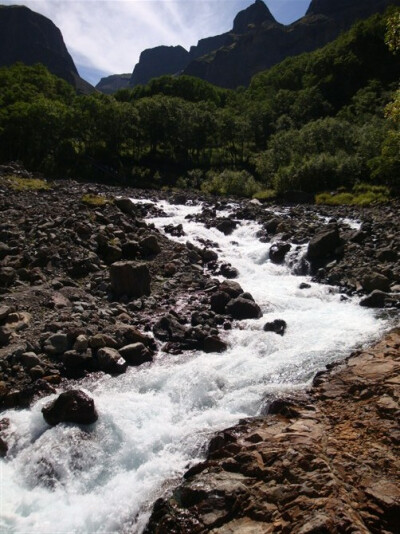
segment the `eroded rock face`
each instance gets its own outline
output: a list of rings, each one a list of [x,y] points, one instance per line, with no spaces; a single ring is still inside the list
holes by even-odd
[[[400,332],[399,328],[374,347],[354,355],[350,359],[315,378],[311,393],[272,403],[268,417],[245,421],[234,427],[217,434],[210,444],[207,459],[191,468],[184,477],[184,481],[167,500],[159,499],[155,504],[145,534],[177,533],[220,534],[235,533],[340,534],[347,533],[398,533],[400,528],[400,471],[399,467],[400,439],[397,422],[400,414]]]
[[[69,422],[81,424],[91,424],[98,420],[98,415],[92,398],[91,398],[81,390],[70,390],[63,393],[54,401],[42,409],[43,415],[47,423],[53,426],[61,422]]]

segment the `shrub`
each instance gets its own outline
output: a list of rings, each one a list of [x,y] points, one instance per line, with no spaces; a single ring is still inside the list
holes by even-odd
[[[99,195],[90,194],[86,194],[82,196],[81,201],[84,204],[88,206],[96,207],[103,206],[111,202],[110,201],[110,200],[104,197]]]
[[[206,193],[221,195],[229,195],[241,197],[251,197],[261,189],[260,184],[255,180],[253,176],[246,171],[235,171],[226,169],[221,173],[216,173],[210,170],[207,174],[207,179],[201,184],[201,190]]]
[[[15,191],[42,191],[51,189],[50,185],[45,180],[36,178],[24,178],[14,175],[12,175],[5,178],[9,188]]]
[[[388,188],[383,186],[377,186],[361,183],[353,187],[352,192],[323,193],[316,195],[315,199],[317,204],[334,205],[354,205],[363,206],[375,203],[387,202],[390,197]]]

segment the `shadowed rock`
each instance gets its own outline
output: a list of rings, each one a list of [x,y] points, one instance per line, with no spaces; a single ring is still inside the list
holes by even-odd
[[[57,399],[41,409],[47,423],[53,426],[61,422],[71,422],[81,424],[92,424],[98,419],[98,415],[92,398],[91,398],[81,390],[71,390],[61,394]]]

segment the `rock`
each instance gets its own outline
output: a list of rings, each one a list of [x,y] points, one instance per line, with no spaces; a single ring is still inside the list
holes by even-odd
[[[260,307],[256,303],[251,300],[240,297],[230,300],[226,307],[226,313],[230,315],[235,319],[256,319],[262,317],[262,313]]]
[[[238,277],[239,275],[239,271],[235,268],[230,265],[230,264],[222,264],[220,268],[221,275],[228,279],[233,279]]]
[[[203,261],[206,263],[213,262],[218,260],[218,254],[214,251],[210,249],[205,248],[201,253]]]
[[[73,350],[66,351],[63,355],[63,361],[66,368],[70,371],[78,370],[89,369],[93,367],[93,357],[92,352],[89,348],[85,351],[81,351]]]
[[[113,337],[109,335],[105,334],[97,334],[95,335],[90,337],[88,341],[89,342],[89,346],[93,349],[97,349],[105,347],[116,348],[118,347],[117,343]]]
[[[91,424],[98,420],[98,415],[92,398],[91,398],[81,390],[70,390],[63,393],[54,401],[42,408],[43,416],[47,423],[53,426],[61,422],[69,422],[81,424]]]
[[[121,248],[122,252],[122,256],[124,259],[131,260],[136,259],[138,255],[139,251],[139,243],[133,240],[130,240],[122,244]]]
[[[152,355],[148,348],[142,343],[138,342],[122,347],[119,352],[126,362],[130,365],[134,366],[138,366],[143,363],[152,361]]]
[[[84,335],[82,334],[78,336],[77,337],[73,345],[73,349],[78,352],[84,352],[88,349],[89,343],[88,338]]]
[[[42,366],[41,365],[37,365],[29,369],[28,373],[30,377],[34,380],[36,380],[44,377],[45,376],[45,372]]]
[[[313,263],[318,263],[334,257],[336,253],[336,251],[342,244],[337,226],[330,226],[318,233],[309,243],[307,253],[307,259]]]
[[[362,285],[366,292],[371,292],[377,290],[384,292],[388,292],[390,289],[390,280],[385,276],[379,273],[374,272],[369,274],[364,277],[362,281]]]
[[[311,285],[307,283],[304,283],[304,282],[299,285],[299,289],[303,290],[306,289],[310,289],[311,287]]]
[[[227,293],[231,298],[233,298],[237,297],[244,292],[243,291],[243,290],[239,283],[229,280],[224,280],[219,286],[219,291]]]
[[[187,328],[180,324],[178,320],[172,314],[167,314],[157,321],[153,327],[154,336],[163,341],[183,341],[187,334]]]
[[[285,321],[281,319],[275,319],[274,321],[266,323],[263,328],[264,331],[269,332],[274,332],[282,336],[284,335],[287,325]]]
[[[231,300],[231,296],[227,293],[223,291],[218,291],[212,295],[210,299],[211,310],[216,313],[219,314],[224,314],[225,312],[227,303]]]
[[[4,306],[0,306],[0,322],[4,322],[5,320],[10,314],[15,312],[15,311],[14,307],[10,306],[6,306],[2,305]]]
[[[112,374],[120,374],[125,373],[127,367],[127,363],[121,355],[116,349],[105,347],[106,348],[99,349],[97,353],[97,360],[99,369],[105,372]]]
[[[139,246],[144,257],[157,255],[161,252],[161,248],[156,237],[153,235],[151,235],[146,237],[139,242]]]
[[[134,215],[136,210],[136,206],[134,202],[129,198],[125,197],[121,197],[119,198],[115,198],[114,200],[114,204],[124,213],[128,215]]]
[[[41,365],[41,361],[39,357],[33,352],[25,352],[21,355],[20,360],[21,362],[24,367],[29,369],[36,366]]]
[[[367,296],[363,298],[360,302],[360,306],[371,308],[380,308],[384,307],[387,302],[390,298],[388,294],[382,291],[378,290],[374,290]]]
[[[230,235],[234,231],[237,226],[237,222],[234,221],[230,219],[222,219],[216,226],[216,228],[225,235]]]
[[[216,352],[219,353],[223,352],[227,350],[227,344],[223,341],[217,336],[213,335],[215,336],[207,336],[204,340],[204,346],[203,348],[204,352],[208,353],[212,353]]]
[[[274,263],[279,264],[283,262],[286,254],[291,249],[291,245],[288,243],[282,242],[278,242],[273,244],[270,248],[269,252],[269,256],[270,260]]]
[[[393,262],[397,261],[397,259],[398,255],[396,251],[390,248],[385,248],[377,251],[377,259],[381,262]]]
[[[110,265],[110,276],[112,289],[116,296],[120,296],[124,295],[136,298],[146,295],[150,295],[151,290],[150,286],[151,280],[151,276],[147,265],[143,264],[138,264],[131,262],[118,262]]]
[[[44,344],[43,349],[47,354],[54,355],[59,355],[65,353],[69,348],[69,342],[67,334],[61,333],[56,333],[47,338]]]

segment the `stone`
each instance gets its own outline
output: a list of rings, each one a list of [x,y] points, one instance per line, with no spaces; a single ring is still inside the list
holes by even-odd
[[[134,366],[138,366],[146,362],[152,362],[152,354],[148,349],[143,343],[137,342],[123,347],[118,351],[124,359],[129,365]]]
[[[237,222],[230,219],[225,219],[217,223],[216,227],[219,231],[225,235],[229,235],[233,233],[233,232],[237,226]]]
[[[239,275],[239,271],[234,267],[229,264],[222,264],[220,268],[221,275],[228,279],[233,279],[238,277]]]
[[[239,283],[236,282],[231,280],[224,280],[219,286],[219,291],[225,292],[226,293],[232,298],[238,297],[239,295],[243,293],[243,290]]]
[[[124,213],[128,215],[134,215],[136,210],[136,206],[134,202],[129,198],[125,197],[121,197],[119,198],[115,198],[114,200],[114,204]]]
[[[82,424],[91,424],[98,420],[98,416],[93,399],[81,390],[70,390],[61,394],[60,394],[58,398],[46,406],[42,408],[42,411],[44,418],[48,424],[53,426],[63,422],[68,422]]]
[[[360,306],[371,308],[380,308],[384,307],[389,298],[388,294],[382,291],[378,290],[374,290],[367,296],[360,300]]]
[[[274,321],[266,323],[263,328],[264,331],[269,332],[273,332],[282,336],[284,335],[287,325],[285,321],[281,319],[275,319]]]
[[[139,251],[139,244],[138,242],[133,240],[129,240],[122,244],[121,248],[122,252],[122,256],[124,259],[131,260],[136,259],[138,255]]]
[[[270,248],[269,253],[269,258],[271,262],[276,264],[280,264],[283,262],[286,255],[290,250],[292,246],[288,243],[282,242],[278,242],[273,244]]]
[[[24,367],[29,369],[36,366],[41,365],[41,359],[33,352],[26,352],[21,355],[20,360],[22,364]]]
[[[97,353],[97,360],[99,369],[107,373],[114,374],[120,374],[125,373],[128,364],[118,351],[116,349],[105,347],[106,348],[99,349]]]
[[[226,307],[226,313],[230,315],[235,319],[256,319],[262,317],[262,313],[260,307],[256,303],[251,300],[240,297],[230,300]]]
[[[69,346],[69,342],[67,334],[61,333],[56,333],[47,338],[44,344],[43,351],[50,355],[58,355],[62,354],[68,350]]]
[[[397,261],[398,255],[396,251],[396,250],[389,248],[386,248],[378,250],[377,255],[377,259],[381,262],[393,262]]]
[[[364,277],[362,281],[362,285],[365,291],[370,292],[375,290],[379,290],[387,293],[390,289],[390,280],[385,276],[379,273],[374,272],[369,274]]]
[[[157,236],[151,235],[144,238],[139,242],[139,246],[143,256],[153,256],[158,254],[161,252],[161,248],[156,237]]]
[[[180,324],[176,317],[171,314],[167,314],[158,320],[153,327],[154,336],[163,341],[183,341],[186,337],[188,331],[186,327]]]
[[[204,344],[203,348],[204,352],[209,353],[215,353],[213,352],[219,353],[223,352],[227,350],[227,344],[217,336],[213,335],[214,336],[207,336],[204,340]]]
[[[220,314],[224,314],[225,312],[227,303],[229,302],[231,298],[229,294],[223,291],[218,291],[211,295],[210,301],[211,309],[214,313]]]
[[[328,227],[321,231],[315,236],[311,240],[308,246],[307,253],[307,259],[313,263],[315,263],[335,257],[336,250],[342,244],[337,226],[328,225]]]
[[[149,269],[146,264],[137,264],[133,262],[121,262],[123,261],[114,263],[110,267],[110,271],[111,287],[114,293],[118,297],[124,295],[135,298],[145,296],[149,296],[151,292],[151,277]]]
[[[82,335],[78,335],[73,345],[73,350],[77,351],[78,352],[84,352],[88,349],[89,343],[87,336],[80,334]]]

